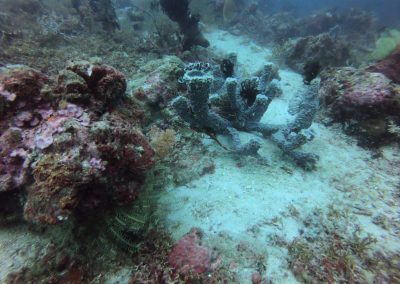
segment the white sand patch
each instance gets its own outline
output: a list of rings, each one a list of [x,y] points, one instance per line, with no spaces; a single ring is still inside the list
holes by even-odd
[[[400,250],[400,243],[395,232],[387,231],[373,224],[371,218],[381,211],[388,216],[394,216],[397,212],[395,203],[392,199],[392,192],[399,181],[397,173],[388,171],[393,160],[400,158],[394,156],[392,148],[386,149],[383,159],[371,159],[371,153],[358,147],[355,141],[342,133],[340,129],[334,127],[328,128],[315,122],[312,127],[316,134],[315,140],[304,146],[304,150],[320,155],[317,169],[312,172],[304,172],[283,156],[281,151],[270,141],[262,139],[264,143],[260,153],[271,158],[270,167],[261,166],[254,162],[248,161],[240,169],[234,157],[209,141],[205,141],[214,152],[216,170],[214,174],[206,176],[185,186],[169,189],[161,199],[161,212],[166,217],[167,223],[174,238],[178,239],[193,227],[198,227],[204,230],[207,243],[223,253],[228,258],[236,263],[240,283],[251,283],[251,273],[256,270],[256,262],[250,254],[244,254],[242,247],[266,257],[263,263],[267,268],[266,278],[277,283],[298,283],[287,266],[287,250],[277,245],[276,240],[282,239],[289,242],[299,235],[302,230],[308,230],[300,220],[318,207],[325,213],[332,204],[340,210],[348,210],[355,222],[378,239],[378,245],[386,251]],[[225,52],[234,51],[238,53],[239,62],[250,72],[261,67],[270,52],[261,48],[253,48],[254,44],[224,32],[214,32],[207,35],[213,47]],[[300,75],[284,69],[281,73],[284,95],[273,102],[263,120],[270,123],[284,123],[292,118],[287,112],[288,102],[302,86],[302,79]]]
[[[270,49],[264,48],[257,45],[252,42],[249,38],[243,37],[237,37],[225,31],[219,30],[215,30],[205,34],[206,38],[210,41],[212,49],[228,54],[233,52],[237,54],[238,58],[239,64],[243,66],[248,73],[251,74],[257,71],[262,68],[265,62],[270,60],[272,53]]]

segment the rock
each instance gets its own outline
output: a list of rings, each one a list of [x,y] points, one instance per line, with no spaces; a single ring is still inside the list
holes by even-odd
[[[211,272],[213,270],[211,249],[201,245],[202,234],[199,229],[193,228],[190,232],[177,242],[173,247],[168,257],[168,262],[171,267],[178,274],[185,277],[199,275]]]
[[[319,94],[322,105],[329,108],[330,113],[335,119],[340,120],[358,117],[378,117],[391,114],[396,115],[400,110],[399,97],[395,90],[395,86],[383,74],[367,72],[367,71],[350,67],[345,68],[331,69],[326,71],[321,74],[321,86]]]
[[[319,97],[322,108],[332,117],[334,121],[341,122],[345,127],[346,132],[359,138],[359,142],[366,146],[376,146],[390,141],[395,136],[390,129],[389,125],[399,123],[400,103],[400,90],[398,85],[394,84],[384,75],[380,73],[369,72],[364,69],[358,69],[350,67],[345,68],[336,68],[325,70],[321,75],[321,86],[319,92]]]
[[[328,33],[323,33],[316,36],[301,37],[287,41],[283,48],[283,56],[285,59],[285,63],[290,67],[301,72],[307,62],[319,62],[322,68],[331,67],[343,66],[350,56],[350,52],[347,43],[332,36]]]
[[[367,68],[368,71],[372,72],[376,72],[384,74],[384,75],[395,83],[400,84],[400,44],[393,53],[386,58]]]
[[[259,272],[255,272],[252,274],[251,281],[252,279],[252,284],[261,284],[262,282],[262,278]]]

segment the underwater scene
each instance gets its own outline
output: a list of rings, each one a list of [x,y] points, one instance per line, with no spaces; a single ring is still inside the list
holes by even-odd
[[[89,284],[211,284],[362,283],[387,284],[400,283],[400,0],[0,0],[0,283]]]

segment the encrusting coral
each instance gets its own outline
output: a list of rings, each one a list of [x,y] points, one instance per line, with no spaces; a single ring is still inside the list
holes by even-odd
[[[222,90],[210,97],[211,86],[214,79],[209,66],[202,64],[190,64],[187,68],[183,80],[188,86],[187,97],[180,96],[173,101],[173,105],[178,114],[193,128],[205,132],[210,135],[220,134],[229,136],[233,141],[234,149],[236,153],[253,156],[263,163],[268,163],[267,158],[261,156],[258,152],[261,146],[259,142],[253,139],[246,143],[242,143],[238,131],[251,132],[259,132],[265,137],[270,137],[283,151],[287,155],[294,159],[296,163],[306,169],[313,169],[318,158],[316,155],[295,150],[309,140],[302,130],[310,127],[317,109],[316,87],[309,86],[298,108],[293,113],[295,117],[294,121],[287,125],[271,125],[260,122],[276,93],[266,93],[274,89],[268,87],[274,79],[279,78],[277,68],[273,65],[266,64],[259,76],[243,82],[241,91],[238,90],[238,81],[234,78],[227,78],[225,82],[226,91]]]
[[[0,99],[3,111],[0,121],[0,194],[19,194],[24,197],[24,218],[29,221],[47,224],[54,224],[65,220],[78,209],[82,212],[109,204],[113,206],[131,203],[137,198],[145,177],[144,172],[154,165],[154,151],[140,130],[140,121],[142,114],[132,100],[125,96],[126,82],[123,74],[108,66],[80,62],[71,64],[55,80],[27,67],[4,68],[0,74]]]

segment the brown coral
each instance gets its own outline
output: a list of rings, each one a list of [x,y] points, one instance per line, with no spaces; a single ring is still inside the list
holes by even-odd
[[[53,155],[45,155],[38,161],[33,171],[34,179],[34,183],[29,191],[27,201],[25,205],[24,214],[26,220],[32,221],[36,221],[47,224],[54,224],[67,219],[79,202],[79,191],[81,187],[88,184],[91,179],[91,175],[88,169],[84,169],[81,164],[78,157],[64,157],[59,154]]]
[[[88,62],[84,61],[79,61],[81,62],[71,63],[67,70],[72,71],[84,79],[86,83],[88,88],[95,97],[97,99],[105,102],[109,102],[118,98],[122,97],[125,93],[127,87],[126,82],[125,76],[120,72],[113,68],[109,66],[92,64]]]

